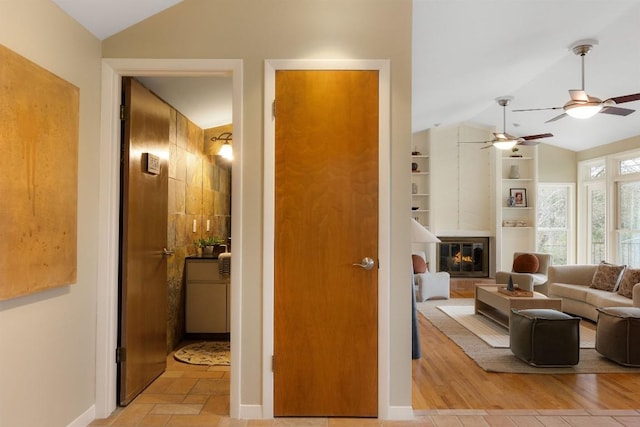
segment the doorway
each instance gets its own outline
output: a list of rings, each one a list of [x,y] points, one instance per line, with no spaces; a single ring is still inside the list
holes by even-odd
[[[117,310],[118,275],[119,185],[120,153],[120,106],[121,80],[123,76],[186,76],[227,74],[231,76],[233,89],[234,151],[236,156],[231,184],[234,194],[232,205],[232,234],[236,253],[241,253],[242,247],[241,215],[242,185],[242,99],[241,95],[242,75],[242,60],[165,60],[143,59],[104,59],[103,64],[103,77],[100,157],[102,167],[100,171],[100,215],[98,222],[101,262],[98,267],[98,292],[96,362],[96,417],[107,417],[116,407],[117,377],[115,359],[116,355],[118,319]],[[241,258],[237,256],[231,268],[231,287],[232,305],[231,328],[234,334],[231,344],[231,356],[237,362],[232,366],[230,406],[232,418],[239,413],[240,355],[239,323],[240,309]]]

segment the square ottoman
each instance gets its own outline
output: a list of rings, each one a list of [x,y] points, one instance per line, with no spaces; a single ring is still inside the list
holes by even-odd
[[[596,330],[596,343],[595,347],[598,352],[607,358],[621,365],[636,367],[640,367],[640,308],[636,307],[603,307],[598,309],[598,316]]]
[[[513,354],[520,359],[533,366],[558,367],[576,365],[579,361],[580,334],[579,327],[581,319],[556,310],[548,309],[524,309],[520,310],[512,309],[510,317],[510,347]]]

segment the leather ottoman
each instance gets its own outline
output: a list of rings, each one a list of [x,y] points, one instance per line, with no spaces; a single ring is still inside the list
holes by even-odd
[[[598,309],[598,318],[596,330],[596,350],[605,357],[619,364],[627,366],[640,367],[640,308],[636,307],[604,307]]]
[[[580,335],[579,328],[581,319],[556,310],[548,309],[526,309],[520,310],[512,309],[510,317],[510,347],[513,354],[520,359],[533,366],[555,367],[576,365],[579,361]]]

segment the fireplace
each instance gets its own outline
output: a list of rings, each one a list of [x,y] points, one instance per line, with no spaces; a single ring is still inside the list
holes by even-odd
[[[437,270],[447,272],[453,277],[473,277],[482,278],[489,277],[489,237],[439,237],[441,241],[438,245]]]

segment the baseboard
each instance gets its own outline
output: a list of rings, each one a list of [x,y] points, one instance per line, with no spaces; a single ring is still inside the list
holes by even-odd
[[[388,420],[412,420],[415,418],[413,408],[410,406],[390,406],[388,409]]]
[[[239,410],[239,419],[263,419],[263,414],[262,405],[242,405],[241,403]]]
[[[67,427],[85,427],[89,425],[95,418],[96,410],[95,405],[93,405],[82,414],[70,423]]]

